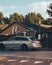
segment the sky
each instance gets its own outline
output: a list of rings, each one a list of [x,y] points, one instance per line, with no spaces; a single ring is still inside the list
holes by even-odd
[[[44,18],[48,18],[49,17],[46,11],[47,8],[50,2],[51,4],[52,0],[0,0],[0,13],[1,11],[6,18],[6,16],[9,17],[9,15],[14,13],[15,12],[16,12],[25,16],[27,14],[30,12],[40,13]]]

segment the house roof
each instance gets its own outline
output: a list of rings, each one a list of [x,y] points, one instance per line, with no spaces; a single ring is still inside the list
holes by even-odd
[[[52,26],[52,25],[46,25],[42,24],[39,26],[46,28],[51,28]]]
[[[16,23],[17,24],[20,24],[18,25],[22,26],[27,29],[31,31],[35,31],[34,30],[33,28],[30,28],[26,26],[22,23],[20,22],[16,22],[18,23],[15,22],[11,24],[5,28],[1,30],[0,29],[0,33],[1,33],[7,29],[11,26]]]
[[[7,29],[11,26],[16,23],[16,24],[20,24],[18,25],[22,26],[30,31],[36,31],[34,30],[39,31],[40,30],[42,32],[46,32],[50,29],[52,29],[52,28],[45,28],[35,24],[29,24],[25,22],[16,22],[18,23],[15,22],[11,24],[2,30],[0,30],[0,34],[1,33]]]

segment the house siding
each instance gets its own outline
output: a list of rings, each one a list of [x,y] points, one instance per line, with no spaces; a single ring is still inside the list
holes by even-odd
[[[27,31],[27,29],[22,26],[20,26],[20,25],[15,23],[15,24],[12,25],[1,33],[0,34],[5,34],[3,35],[7,34],[11,35],[12,34],[12,30],[13,26],[15,29],[17,26],[19,32],[20,31]]]

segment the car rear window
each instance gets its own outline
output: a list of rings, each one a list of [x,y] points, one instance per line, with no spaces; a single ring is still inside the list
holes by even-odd
[[[37,40],[35,41],[39,40],[34,37],[29,38],[32,40]]]

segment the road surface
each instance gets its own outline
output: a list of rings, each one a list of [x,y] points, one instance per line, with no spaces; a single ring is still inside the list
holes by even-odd
[[[52,65],[52,51],[25,51],[27,52],[23,51],[0,51],[0,65]]]

